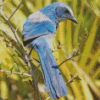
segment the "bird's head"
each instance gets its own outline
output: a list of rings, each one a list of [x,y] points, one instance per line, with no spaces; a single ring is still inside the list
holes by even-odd
[[[74,22],[78,24],[78,22],[74,16],[73,13],[72,9],[67,5],[63,3],[56,2],[52,4],[56,6],[55,8],[55,12],[57,17],[57,20],[58,22],[68,20],[66,19],[71,20]]]
[[[63,3],[59,2],[54,2],[53,4],[49,5],[44,8],[40,10],[40,14],[41,13],[50,19],[54,21],[56,21],[56,23],[58,23],[62,21],[64,21],[68,19],[73,21],[74,22],[78,24],[78,22],[75,17],[74,18],[73,12],[69,6]]]

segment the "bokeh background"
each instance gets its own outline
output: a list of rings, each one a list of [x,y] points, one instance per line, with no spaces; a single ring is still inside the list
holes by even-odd
[[[10,20],[12,25],[15,29],[18,27],[18,31],[17,32],[21,42],[22,42],[22,38],[21,33],[24,21],[26,20],[29,15],[50,4],[53,2],[60,2],[64,3],[68,5],[72,8],[74,14],[79,23],[78,25],[68,20],[64,22],[60,23],[59,28],[53,42],[53,46],[52,50],[53,50],[59,46],[57,45],[61,45],[61,48],[56,50],[53,54],[55,58],[58,65],[63,61],[74,55],[78,52],[78,56],[76,56],[71,60],[69,60],[63,64],[59,67],[63,77],[65,81],[66,82],[71,79],[71,76],[76,75],[74,74],[78,73],[78,78],[80,79],[74,79],[72,83],[67,84],[68,93],[68,97],[63,97],[58,100],[100,100],[100,0],[23,0],[23,3],[14,15]],[[36,93],[34,89],[30,83],[31,77],[27,77],[22,75],[18,75],[7,73],[0,73],[0,97],[4,99],[5,100],[38,100],[37,97]],[[0,32],[0,68],[1,70],[5,70],[30,74],[27,67],[23,61],[19,58],[18,54],[14,52],[11,48],[7,46],[7,41],[6,43],[5,38],[8,42],[8,44],[12,42],[13,43],[10,38],[1,31]],[[2,3],[2,0],[0,2],[1,2],[0,7],[3,6],[3,10],[6,17],[9,17],[17,7],[21,1],[22,0],[4,0],[4,3]],[[42,100],[45,100],[50,95],[46,93],[46,91],[43,79],[41,80],[40,80],[38,84]],[[12,32],[0,14],[0,28],[6,31],[13,37],[15,37],[14,36]],[[43,77],[42,74],[41,68],[39,68],[35,73],[35,77],[37,80],[41,77]],[[16,44],[12,46],[21,54],[22,54],[20,47]],[[33,70],[40,64],[33,60],[32,61]],[[38,54],[34,51],[33,50],[31,57],[38,59]],[[25,50],[29,53],[29,49],[25,46]]]

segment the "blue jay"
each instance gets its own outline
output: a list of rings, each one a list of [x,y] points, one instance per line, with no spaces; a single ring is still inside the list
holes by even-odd
[[[58,67],[52,53],[50,48],[52,47],[52,42],[58,28],[59,24],[59,22],[64,21],[68,19],[74,21],[72,22],[78,23],[78,21],[76,20],[70,7],[63,3],[57,2],[55,2],[50,5],[49,5],[38,11],[30,15],[25,22],[23,26],[22,36],[23,42],[24,45],[31,44],[33,48],[37,51],[39,58],[43,73],[44,80],[46,87],[47,92],[51,91],[50,92],[50,97],[53,99],[58,99],[62,97],[67,95],[67,90],[66,85],[62,77]]]

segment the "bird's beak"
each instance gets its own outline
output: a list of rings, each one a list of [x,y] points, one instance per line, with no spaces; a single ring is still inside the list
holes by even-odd
[[[77,24],[78,24],[78,22],[75,17],[72,17],[71,20]]]

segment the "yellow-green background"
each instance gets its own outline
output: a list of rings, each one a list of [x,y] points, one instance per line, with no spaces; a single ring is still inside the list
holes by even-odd
[[[12,25],[15,29],[18,27],[18,31],[17,32],[20,39],[22,43],[21,34],[22,28],[24,22],[30,14],[52,3],[53,2],[62,2],[68,4],[72,9],[75,16],[79,23],[78,25],[77,25],[70,21],[69,20],[64,22],[60,23],[56,36],[53,42],[53,49],[55,49],[59,43],[62,45],[60,49],[54,52],[53,54],[56,60],[57,64],[59,64],[66,59],[74,54],[78,51],[80,53],[79,56],[75,57],[74,60],[70,60],[65,63],[61,66],[60,65],[60,70],[65,81],[66,82],[71,79],[71,74],[74,75],[77,73],[79,74],[78,77],[81,78],[81,81],[74,79],[74,82],[67,84],[68,94],[68,96],[64,98],[63,97],[59,100],[100,100],[100,0],[23,0],[23,3],[14,15],[10,20]],[[31,100],[31,98],[34,98],[34,100],[38,100],[34,89],[28,81],[32,79],[30,77],[26,77],[19,75],[4,73],[0,73],[0,97],[6,100]],[[29,73],[27,66],[25,64],[11,48],[6,46],[7,43],[4,40],[5,37],[9,42],[11,39],[5,35],[1,30],[0,32],[0,69],[5,70],[9,70],[21,72]],[[4,14],[8,17],[9,17],[19,4],[22,0],[4,0],[3,8]],[[45,99],[50,96],[44,92],[44,83],[43,79],[38,83],[42,100],[46,100]],[[14,37],[14,36],[12,32],[6,23],[0,15],[0,28],[6,31]],[[42,77],[42,72],[40,67],[37,72],[36,71],[35,76],[37,80],[41,77]],[[20,47],[16,44],[15,43],[14,47],[21,55],[22,53]],[[32,64],[34,70],[39,64],[36,61],[32,60],[33,66]],[[32,52],[32,57],[38,59],[38,57],[35,51]],[[26,46],[25,48],[28,54],[29,50],[29,49]]]

